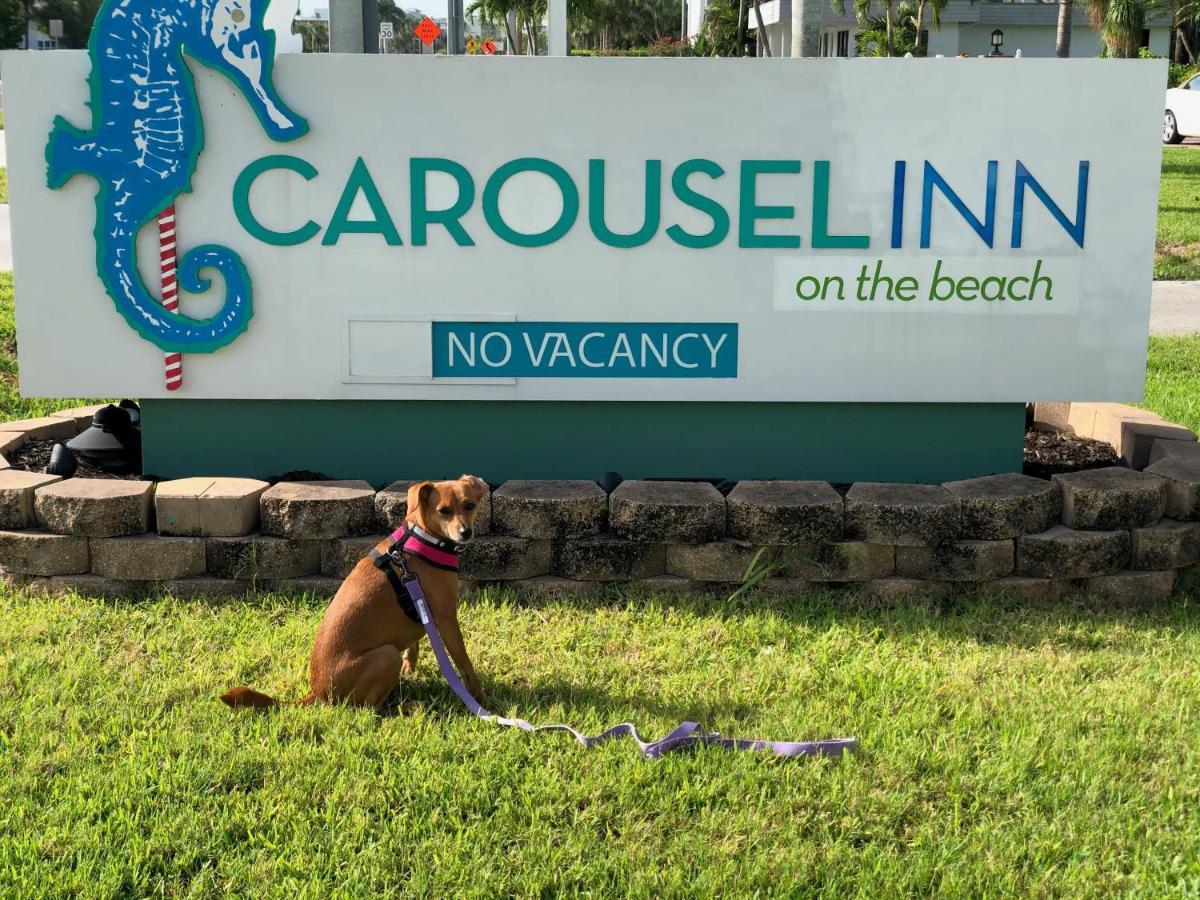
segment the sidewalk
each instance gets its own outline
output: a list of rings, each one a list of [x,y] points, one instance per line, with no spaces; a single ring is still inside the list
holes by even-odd
[[[1150,328],[1151,333],[1157,335],[1180,335],[1200,332],[1200,281],[1158,281],[1153,284],[1151,309]]]

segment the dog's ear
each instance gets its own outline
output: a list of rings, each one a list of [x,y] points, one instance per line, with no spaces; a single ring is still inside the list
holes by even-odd
[[[487,484],[483,480],[473,475],[463,474],[459,480],[473,489],[479,492],[481,495],[487,493],[489,489]]]
[[[434,488],[433,482],[429,481],[424,481],[413,484],[409,489],[407,496],[407,508],[409,515],[424,506]]]

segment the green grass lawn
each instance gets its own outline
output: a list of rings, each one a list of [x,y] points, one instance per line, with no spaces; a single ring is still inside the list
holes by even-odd
[[[408,717],[346,708],[286,708],[264,715],[229,712],[215,696],[238,681],[293,699],[304,695],[303,670],[321,604],[282,598],[221,605],[160,600],[138,603],[34,598],[4,590],[0,605],[0,896],[276,895],[557,896],[942,895],[961,896],[1172,894],[1200,891],[1200,618],[1190,598],[1139,615],[1070,604],[1034,609],[985,601],[882,612],[820,594],[740,602],[614,594],[606,601],[512,605],[504,595],[483,594],[464,606],[464,629],[495,708],[545,722],[564,720],[593,731],[629,719],[655,737],[687,718],[739,735],[798,739],[857,735],[863,750],[853,759],[788,761],[712,749],[650,762],[626,741],[587,751],[562,736],[529,736],[468,719],[426,658],[400,695],[420,708]]]
[[[734,601],[615,591],[596,601],[517,602],[509,593],[477,593],[463,607],[464,632],[495,709],[541,723],[563,721],[594,732],[628,719],[656,738],[687,718],[738,736],[801,739],[858,736],[862,751],[846,759],[790,761],[710,749],[650,763],[627,740],[586,751],[559,734],[533,737],[471,720],[448,691],[425,649],[418,677],[398,691],[413,715],[324,707],[234,714],[215,697],[240,682],[292,699],[305,695],[305,663],[323,602],[270,595],[235,603],[44,598],[0,586],[0,897],[268,895],[593,896],[1087,896],[1200,894],[1200,621],[1194,576],[1166,604],[1137,613],[1078,599],[1042,606],[966,597],[889,611],[819,591],[784,597],[751,594]],[[1200,430],[1200,337],[1151,339],[1146,404],[1173,420]],[[23,418],[88,401],[19,398],[11,275],[0,274],[0,418]]]
[[[1144,405],[1170,421],[1183,425],[1200,433],[1200,334],[1176,337],[1150,337],[1146,388]]]
[[[6,204],[9,202],[8,193],[8,183],[6,167],[0,167],[0,203]]]
[[[1164,147],[1160,194],[1154,277],[1160,279],[1200,279],[1200,150]]]

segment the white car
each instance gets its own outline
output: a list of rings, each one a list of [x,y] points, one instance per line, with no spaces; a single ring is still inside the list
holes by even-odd
[[[1200,137],[1200,75],[1196,75],[1180,86],[1166,90],[1166,99],[1163,130],[1163,144],[1179,144],[1185,136]]]

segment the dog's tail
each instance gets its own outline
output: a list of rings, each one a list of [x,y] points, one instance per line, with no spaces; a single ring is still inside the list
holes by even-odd
[[[245,686],[240,686],[231,689],[219,697],[226,705],[233,709],[250,708],[262,710],[271,708],[281,704],[281,701]],[[315,695],[311,694],[307,697],[295,703],[299,705],[311,705],[315,699]]]

